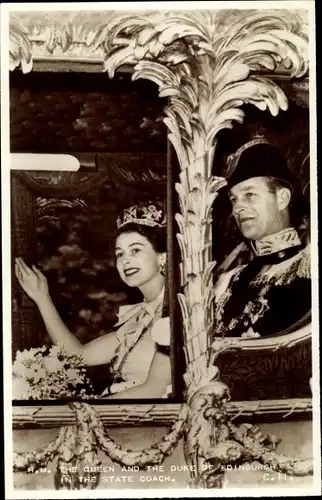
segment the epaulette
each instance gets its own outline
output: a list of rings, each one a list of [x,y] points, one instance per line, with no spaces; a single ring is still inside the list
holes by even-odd
[[[307,246],[303,249],[300,261],[297,272],[297,275],[301,278],[311,279],[311,245],[307,243]]]

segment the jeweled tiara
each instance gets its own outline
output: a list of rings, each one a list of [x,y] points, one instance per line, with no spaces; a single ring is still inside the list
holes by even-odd
[[[123,212],[123,217],[118,217],[116,223],[118,229],[125,225],[125,224],[132,223],[140,224],[152,227],[156,226],[160,227],[164,226],[165,222],[162,218],[162,210],[158,210],[156,206],[152,204],[146,206],[142,206],[136,205],[126,209]]]

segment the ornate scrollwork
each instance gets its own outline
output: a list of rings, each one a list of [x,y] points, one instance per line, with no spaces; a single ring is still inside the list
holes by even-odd
[[[12,17],[10,21],[9,32],[9,42],[10,46],[9,51],[9,66],[11,71],[20,66],[23,72],[24,73],[28,73],[32,68],[33,63],[32,56],[32,44],[29,38],[29,33],[23,26],[17,18]]]
[[[264,436],[256,426],[244,424],[238,425],[233,424],[228,415],[227,406],[229,399],[229,388],[219,380],[219,370],[213,367],[209,370],[208,380],[205,379],[199,388],[190,386],[189,413],[186,431],[184,450],[187,463],[191,465],[193,487],[214,488],[223,487],[225,466],[258,460],[264,464],[273,467],[276,471],[298,476],[313,474],[313,465],[312,460],[297,460],[278,454],[275,450],[279,442],[274,435]]]
[[[110,182],[110,172],[103,172],[85,173],[61,171],[55,172],[41,172],[29,171],[25,171],[15,171],[14,176],[25,186],[34,193],[48,197],[64,197],[67,199],[74,198],[86,195],[89,192],[97,185]]]
[[[220,381],[218,368],[213,364],[221,350],[210,350],[214,328],[212,272],[216,264],[212,259],[212,205],[225,180],[213,175],[216,144],[219,131],[244,121],[243,104],[251,104],[276,116],[280,109],[286,110],[288,106],[287,96],[267,73],[282,72],[285,79],[302,78],[308,73],[308,39],[300,15],[294,11],[243,11],[158,12],[113,14],[106,24],[101,21],[100,26],[85,25],[81,36],[85,44],[104,56],[103,68],[112,78],[117,68],[125,64],[134,65],[133,79],[146,78],[158,84],[160,97],[168,97],[164,121],[169,130],[169,138],[177,154],[180,167],[180,181],[176,186],[180,204],[180,214],[176,215],[179,231],[177,236],[181,253],[181,281],[183,293],[178,296],[183,317],[184,349],[187,365],[186,382],[188,407],[184,406],[173,430],[157,445],[147,452],[129,454],[103,436],[103,430],[90,407],[83,405],[73,407],[79,415],[78,430],[84,437],[93,432],[101,446],[114,460],[124,463],[125,457],[133,463],[159,463],[178,440],[182,431],[185,437],[185,454],[187,462],[194,465],[196,471],[192,478],[194,486],[222,487],[222,465],[234,462],[261,460],[291,474],[312,474],[312,461],[303,462],[276,455],[272,441],[254,433],[251,428],[234,425],[228,418],[227,405],[230,389]],[[49,34],[56,36],[54,45],[47,46],[47,50],[57,53],[66,52],[71,44],[77,45],[75,28],[61,28],[58,35],[51,26]],[[12,51],[12,65],[16,67],[22,60],[21,54]],[[23,54],[25,67],[31,56]],[[20,38],[25,36],[25,31],[20,31]],[[22,458],[16,457],[16,465]]]
[[[44,467],[58,455],[58,459],[55,480],[56,489],[68,489],[95,488],[99,481],[99,473],[91,473],[96,476],[96,483],[83,480],[86,475],[86,466],[93,468],[99,465],[97,454],[99,449],[106,453],[112,460],[125,466],[138,466],[143,469],[149,465],[154,465],[162,463],[165,457],[169,455],[177,444],[182,436],[188,413],[187,407],[183,406],[176,421],[166,435],[157,443],[150,448],[139,451],[131,451],[116,444],[105,432],[104,427],[95,409],[88,404],[80,403],[70,403],[77,419],[75,427],[62,428],[57,438],[42,450],[24,453],[14,453],[13,459],[15,472],[23,471],[32,473]],[[74,472],[68,475],[71,480],[64,478],[64,469],[73,464],[75,468]]]
[[[277,441],[275,437],[263,436],[257,428],[251,425],[234,425],[227,416],[226,407],[229,396],[228,388],[218,380],[209,379],[209,383],[193,393],[188,405],[183,405],[177,419],[168,432],[159,442],[144,450],[132,451],[117,444],[106,434],[102,421],[93,407],[84,403],[70,403],[77,419],[75,426],[62,427],[57,438],[42,450],[13,454],[13,471],[32,473],[46,466],[58,456],[55,477],[55,489],[94,489],[98,484],[100,479],[98,454],[99,448],[115,462],[124,466],[138,466],[141,470],[150,465],[159,465],[171,452],[185,433],[185,452],[187,461],[193,471],[191,485],[195,487],[221,487],[223,477],[222,466],[243,461],[260,460],[264,463],[274,466],[275,470],[298,476],[312,474],[312,460],[293,460],[278,454],[274,451]],[[85,475],[89,475],[96,480],[87,481]],[[197,461],[191,459],[197,455]]]
[[[86,211],[87,205],[85,201],[79,198],[71,200],[59,199],[55,198],[51,199],[40,197],[36,197],[37,216],[40,218],[47,215],[50,210],[58,208],[77,208],[83,211]]]

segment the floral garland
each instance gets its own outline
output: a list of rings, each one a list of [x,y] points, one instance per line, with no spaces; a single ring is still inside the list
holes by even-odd
[[[107,435],[99,416],[93,407],[85,403],[69,403],[76,415],[76,427],[62,427],[56,439],[41,450],[31,452],[13,453],[13,471],[32,473],[44,467],[58,455],[57,467],[55,477],[55,489],[78,489],[86,487],[87,483],[80,481],[79,475],[85,476],[81,469],[85,465],[95,468],[100,463],[98,459],[98,450],[100,449],[114,461],[125,466],[131,466],[136,465],[143,469],[148,465],[161,464],[166,456],[170,455],[175,447],[179,442],[183,434],[188,416],[188,408],[184,404],[177,419],[167,433],[159,442],[146,449],[138,451],[133,451],[119,445]],[[72,486],[63,479],[62,465],[74,464],[77,470],[71,473],[72,479]],[[98,486],[100,472],[91,474],[96,476],[96,483],[90,483],[91,489]]]
[[[172,452],[184,434],[186,437],[184,450],[187,463],[192,465],[191,456],[193,452],[197,459],[197,469],[192,475],[190,487],[217,488],[222,487],[224,474],[221,465],[257,461],[272,466],[278,472],[282,472],[295,476],[313,475],[313,463],[312,459],[302,460],[295,459],[276,453],[276,447],[279,441],[273,436],[264,436],[257,427],[250,424],[234,425],[226,415],[225,406],[228,395],[227,388],[218,380],[209,380],[208,386],[199,389],[191,398],[190,405],[184,404],[176,420],[166,434],[156,443],[149,448],[137,451],[130,450],[116,443],[106,432],[99,416],[95,409],[86,403],[69,403],[76,416],[76,426],[62,427],[56,439],[41,450],[29,452],[13,453],[13,472],[22,472],[33,473],[48,464],[58,455],[58,461],[54,480],[56,489],[71,489],[96,488],[100,480],[98,453],[100,449],[115,462],[124,466],[137,466],[143,469],[150,465],[161,464]],[[96,480],[89,483],[81,481],[87,466],[95,470],[91,474]],[[68,474],[73,482],[64,480],[64,467],[74,465],[74,470]],[[201,465],[206,464],[206,469]]]

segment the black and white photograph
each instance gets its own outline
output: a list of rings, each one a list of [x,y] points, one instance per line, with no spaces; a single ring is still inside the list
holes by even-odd
[[[4,366],[7,498],[99,498],[103,495],[126,497],[209,496],[284,496],[317,494],[321,487],[321,461],[319,416],[319,355],[315,31],[314,1],[292,2],[181,2],[74,4],[11,4],[1,6],[2,40],[2,140],[2,210]]]

